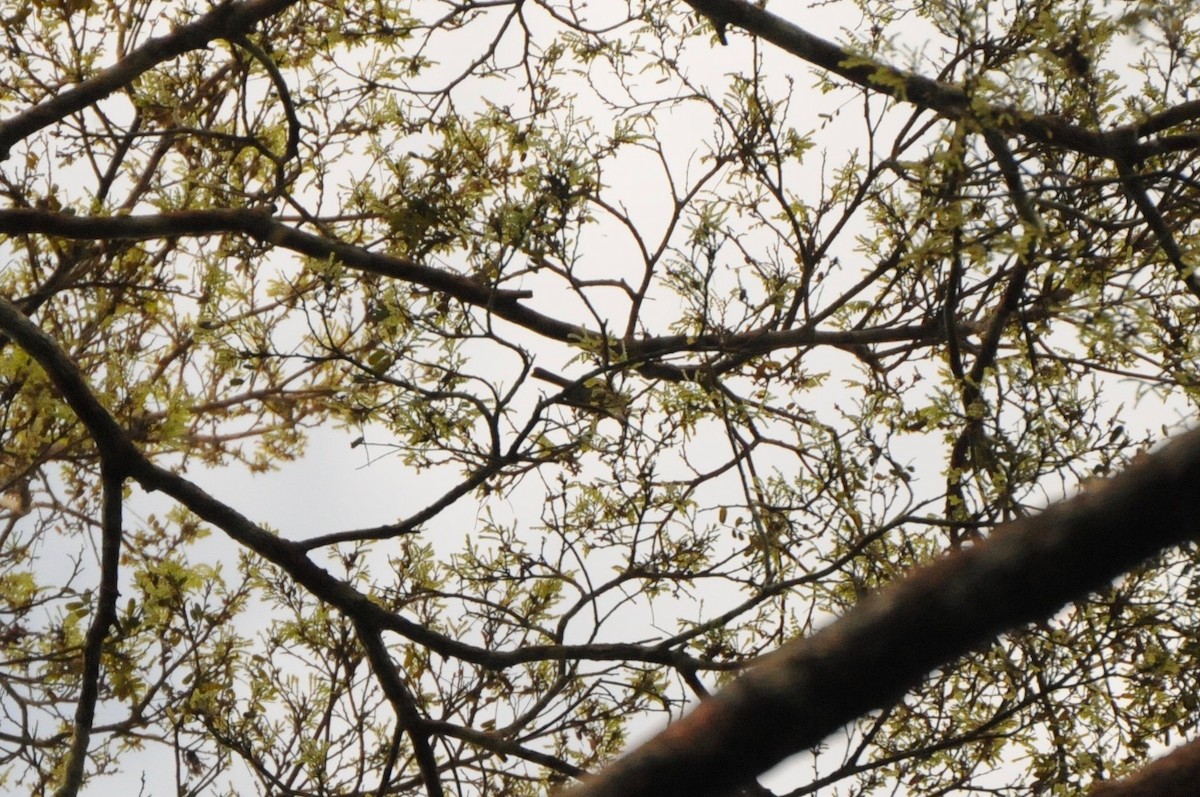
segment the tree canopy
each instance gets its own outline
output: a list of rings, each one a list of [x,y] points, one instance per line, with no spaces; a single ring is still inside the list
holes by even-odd
[[[0,762],[0,789],[58,796],[139,783],[145,794],[398,795],[877,794],[1191,794],[1200,752],[1189,745],[1142,771],[1148,759],[1195,737],[1200,649],[1194,539],[1200,524],[1200,438],[1153,448],[1188,425],[1200,392],[1197,156],[1200,152],[1200,20],[1193,2],[1042,0],[755,4],[739,0],[492,0],[337,3],[326,0],[33,0],[0,17]],[[330,489],[289,494],[314,520],[294,528],[264,514],[260,475],[352,460],[363,470],[328,476]],[[794,752],[801,755],[763,785],[752,778]],[[386,496],[364,488],[382,470],[396,487]],[[665,733],[611,765],[621,752],[671,721]]]

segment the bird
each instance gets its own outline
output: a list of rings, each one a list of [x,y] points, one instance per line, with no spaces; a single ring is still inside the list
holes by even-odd
[[[600,375],[578,380],[572,380],[536,366],[531,373],[536,378],[554,385],[562,389],[556,400],[589,413],[613,418],[624,424],[628,421],[628,398],[616,391],[606,377]]]

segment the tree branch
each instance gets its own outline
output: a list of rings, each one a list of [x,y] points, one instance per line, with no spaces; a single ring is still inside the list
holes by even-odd
[[[1087,797],[1194,797],[1200,778],[1200,741],[1194,741],[1176,749],[1162,758],[1158,759],[1127,778],[1101,784],[1090,790]]]
[[[1174,267],[1179,277],[1194,296],[1200,297],[1200,278],[1195,265],[1189,266],[1184,260],[1185,255],[1166,221],[1146,190],[1141,179],[1124,160],[1118,159],[1117,164],[1122,186],[1126,194],[1133,202],[1155,236],[1160,248]]]
[[[771,43],[813,65],[838,75],[859,86],[932,111],[947,119],[957,119],[969,112],[986,116],[1010,130],[1042,143],[1088,155],[1138,162],[1152,155],[1183,148],[1165,138],[1140,143],[1140,137],[1193,119],[1200,111],[1195,102],[1188,102],[1149,118],[1145,132],[1135,123],[1100,132],[1069,122],[1064,117],[1032,114],[1019,108],[998,105],[972,108],[971,97],[960,87],[902,70],[819,37],[747,0],[683,0],[690,6],[719,24],[738,27]]]
[[[383,643],[378,628],[366,622],[356,622],[356,631],[383,691],[391,704],[401,726],[409,737],[428,797],[443,797],[444,792],[440,779],[437,761],[429,742],[430,732],[425,718],[421,716],[417,704]],[[381,783],[381,789],[387,784]]]
[[[70,239],[101,240],[140,240],[238,233],[319,260],[335,259],[352,269],[398,279],[438,291],[467,304],[484,308],[495,315],[549,339],[570,343],[604,339],[602,332],[546,315],[520,302],[533,296],[530,291],[493,288],[482,280],[424,265],[407,258],[373,252],[302,231],[272,219],[268,213],[256,209],[199,210],[135,216],[83,216],[28,209],[0,209],[0,233],[17,234],[39,233]],[[680,352],[717,352],[742,355],[760,354],[784,348],[825,345],[841,348],[888,342],[940,341],[944,335],[935,321],[927,324],[846,330],[818,330],[808,327],[781,330],[769,329],[689,335],[648,336],[617,341],[614,345],[628,362],[642,362]],[[652,364],[645,369],[647,377],[670,379],[688,379],[689,373],[676,367],[657,368]]]
[[[853,718],[891,703],[933,669],[946,664],[1007,629],[1048,617],[1071,599],[1098,588],[1167,547],[1195,539],[1200,528],[1200,432],[1189,432],[1118,476],[1040,514],[999,528],[988,540],[919,569],[867,599],[840,620],[811,636],[786,645],[677,723],[563,797],[639,797],[723,795],[789,756],[812,746]]]
[[[6,300],[0,297],[0,330],[39,363],[84,425],[110,467],[118,464],[120,472],[137,481],[146,490],[163,492],[235,540],[277,566],[320,599],[340,610],[354,622],[394,632],[441,655],[495,670],[537,661],[595,660],[600,661],[636,661],[705,670],[739,669],[739,663],[706,661],[659,645],[604,643],[569,645],[527,645],[511,650],[492,650],[451,638],[385,609],[346,582],[337,578],[308,558],[304,545],[272,534],[186,479],[154,464],[131,443],[126,434],[91,392],[73,361],[50,337]]]
[[[63,779],[54,793],[54,797],[75,797],[82,785],[99,692],[104,642],[116,618],[116,605],[119,594],[118,585],[119,560],[122,537],[122,496],[124,480],[123,470],[114,463],[102,462],[103,509],[102,513],[101,574],[94,616],[86,636],[82,657],[81,688],[75,716],[75,723],[70,747],[65,761]]]
[[[140,75],[161,64],[189,51],[203,48],[216,39],[241,37],[256,23],[273,15],[294,4],[297,0],[246,0],[240,3],[223,2],[209,12],[163,36],[151,39],[121,58],[117,63],[67,90],[54,95],[44,101],[25,110],[0,124],[0,162],[7,158],[13,145],[30,135],[94,104],[116,91],[133,83]]]

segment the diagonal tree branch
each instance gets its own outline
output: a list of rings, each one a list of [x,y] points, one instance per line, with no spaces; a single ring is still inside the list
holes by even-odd
[[[482,749],[505,756],[521,758],[538,764],[546,768],[570,777],[583,777],[587,772],[557,756],[528,747],[498,732],[490,732],[454,724],[446,721],[432,720],[428,722],[430,729],[445,737],[460,739]]]
[[[1118,476],[1040,514],[999,528],[990,539],[918,570],[867,599],[841,619],[813,635],[785,646],[658,736],[571,792],[566,797],[639,797],[723,795],[792,754],[812,746],[853,718],[891,703],[928,673],[1009,629],[1050,616],[1071,599],[1098,588],[1162,550],[1200,536],[1200,432],[1189,432]]]
[[[1200,275],[1194,265],[1189,266],[1185,261],[1184,253],[1166,221],[1146,190],[1142,180],[1124,160],[1118,159],[1117,164],[1122,186],[1126,194],[1133,202],[1155,236],[1160,248],[1174,267],[1179,277],[1194,296],[1200,297]]]
[[[117,63],[67,90],[57,94],[0,123],[0,161],[5,160],[13,146],[24,138],[92,105],[118,90],[131,84],[137,77],[159,65],[189,51],[204,48],[214,40],[242,38],[254,25],[294,4],[297,0],[245,0],[241,2],[222,2],[211,11],[161,37],[153,38],[120,59]]]
[[[742,0],[683,0],[690,6],[718,24],[737,27],[757,36],[814,65],[834,73],[856,84],[935,111],[949,118],[958,118],[966,112],[970,99],[961,88],[907,72],[849,51],[835,43],[815,35],[758,5]]]
[[[1196,147],[1194,136],[1173,136],[1142,142],[1138,138],[1196,119],[1200,109],[1196,102],[1185,103],[1148,118],[1143,125],[1129,124],[1101,132],[1073,123],[1062,117],[1032,114],[1019,108],[998,105],[978,107],[961,87],[902,70],[819,37],[756,4],[743,0],[683,0],[692,8],[713,20],[719,27],[734,26],[763,39],[813,65],[838,75],[859,86],[933,111],[946,119],[957,119],[969,113],[989,118],[1006,129],[1042,143],[1088,155],[1137,162],[1153,155]]]
[[[420,773],[429,797],[443,797],[444,793],[439,774],[437,761],[429,741],[430,733],[427,719],[422,717],[416,701],[408,688],[385,646],[378,628],[365,622],[358,622],[355,629],[372,665],[372,669],[404,730],[409,736]],[[381,790],[387,784],[381,783]]]

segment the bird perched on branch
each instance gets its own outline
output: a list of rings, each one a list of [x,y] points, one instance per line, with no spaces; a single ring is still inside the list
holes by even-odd
[[[579,380],[571,380],[536,366],[531,373],[536,378],[555,385],[563,390],[557,399],[562,403],[590,413],[610,417],[624,424],[628,421],[628,409],[629,399],[614,389],[609,379],[601,375]]]

